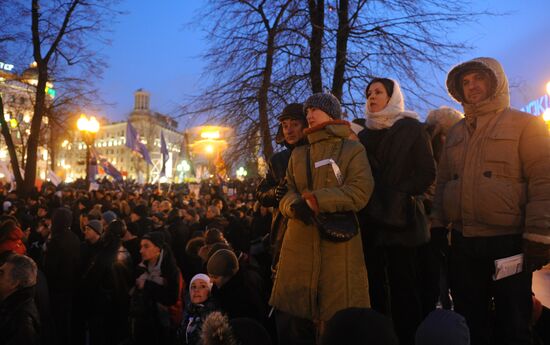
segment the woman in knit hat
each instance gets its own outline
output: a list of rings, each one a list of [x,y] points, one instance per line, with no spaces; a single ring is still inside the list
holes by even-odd
[[[375,78],[366,87],[366,129],[359,133],[359,139],[366,149],[375,182],[375,190],[360,220],[364,236],[365,261],[369,272],[370,292],[372,308],[380,312],[390,314],[387,298],[391,295],[391,313],[401,345],[414,344],[414,333],[422,318],[422,313],[416,271],[416,252],[418,247],[428,241],[429,236],[426,217],[421,200],[418,196],[422,196],[434,181],[436,171],[429,137],[415,112],[405,110],[404,99],[398,81],[386,78]],[[386,291],[385,281],[389,281],[389,291]]]
[[[279,203],[279,209],[284,216],[289,218],[286,232],[282,244],[278,266],[270,301],[271,305],[277,309],[278,333],[280,343],[294,343],[313,344],[323,328],[323,323],[331,318],[337,311],[350,307],[369,307],[368,282],[361,244],[361,234],[343,242],[335,242],[321,236],[313,218],[315,214],[348,211],[357,212],[366,205],[373,188],[371,172],[364,148],[360,143],[348,139],[351,133],[349,122],[341,120],[342,110],[338,99],[330,94],[319,93],[311,96],[303,103],[309,127],[304,132],[310,145],[296,147],[292,152],[286,175],[288,191]],[[299,334],[295,331],[297,327],[308,330]]]
[[[165,241],[164,234],[156,231],[145,234],[141,240],[141,246],[140,253],[143,261],[137,266],[135,286],[131,290],[130,333],[133,341],[137,344],[168,344],[175,335],[176,328],[180,325],[183,309],[182,291],[184,283],[175,259]]]
[[[208,275],[202,274],[196,274],[191,280],[189,286],[189,303],[187,303],[184,312],[183,321],[178,331],[179,344],[194,345],[200,344],[200,335],[203,322],[210,313],[216,309],[215,304],[211,296],[212,283]]]

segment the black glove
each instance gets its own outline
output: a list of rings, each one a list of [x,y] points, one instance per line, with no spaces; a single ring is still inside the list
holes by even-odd
[[[528,272],[533,272],[540,269],[544,266],[550,262],[550,245],[538,242],[531,241],[527,239],[523,239],[524,266],[525,270]]]
[[[448,255],[449,251],[448,233],[448,229],[444,227],[435,227],[431,228],[431,232],[430,245],[437,254],[444,256]]]
[[[305,200],[301,199],[299,202],[295,203],[291,206],[291,210],[292,210],[295,216],[295,218],[303,222],[304,224],[309,225],[313,224],[313,212],[309,207],[305,201]]]
[[[288,188],[286,184],[281,184],[283,185],[278,185],[275,189],[275,198],[278,203],[284,196],[288,191]]]

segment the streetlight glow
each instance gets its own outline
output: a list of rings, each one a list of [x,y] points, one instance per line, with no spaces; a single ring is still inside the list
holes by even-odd
[[[94,116],[91,116],[89,121],[88,122],[88,131],[93,133],[97,133],[99,131],[99,127],[100,127],[99,123]]]
[[[550,108],[547,108],[543,114],[543,120],[546,122],[550,122]]]
[[[208,154],[212,154],[214,152],[214,148],[213,145],[209,144],[210,145],[206,145],[205,148],[205,152]]]
[[[546,91],[549,96],[550,94],[550,80],[546,85]]]
[[[77,122],[77,127],[79,131],[83,131],[87,130],[88,123],[88,119],[87,119],[85,114],[81,114],[80,117]]]

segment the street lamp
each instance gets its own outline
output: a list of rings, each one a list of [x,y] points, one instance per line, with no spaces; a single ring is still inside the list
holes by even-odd
[[[81,114],[77,122],[77,127],[80,132],[83,139],[86,145],[86,181],[89,182],[91,181],[90,170],[90,147],[94,145],[95,137],[100,127],[99,123],[93,115],[89,119],[85,114]]]

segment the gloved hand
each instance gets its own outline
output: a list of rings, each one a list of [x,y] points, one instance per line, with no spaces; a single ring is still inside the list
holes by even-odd
[[[434,252],[439,253],[443,256],[447,255],[449,251],[448,233],[448,229],[444,227],[436,227],[432,228],[431,227],[431,231],[430,246],[433,248]]]
[[[309,225],[313,224],[313,212],[309,207],[304,199],[301,199],[299,202],[295,203],[291,206],[291,210],[292,210],[295,216],[295,218],[303,222],[304,224]]]
[[[280,184],[282,185],[278,185],[275,189],[275,198],[278,203],[284,196],[288,191],[288,188],[286,184]]]
[[[524,266],[525,270],[528,272],[533,272],[540,269],[544,266],[550,262],[550,245],[538,242],[535,242],[527,239],[523,239]]]

